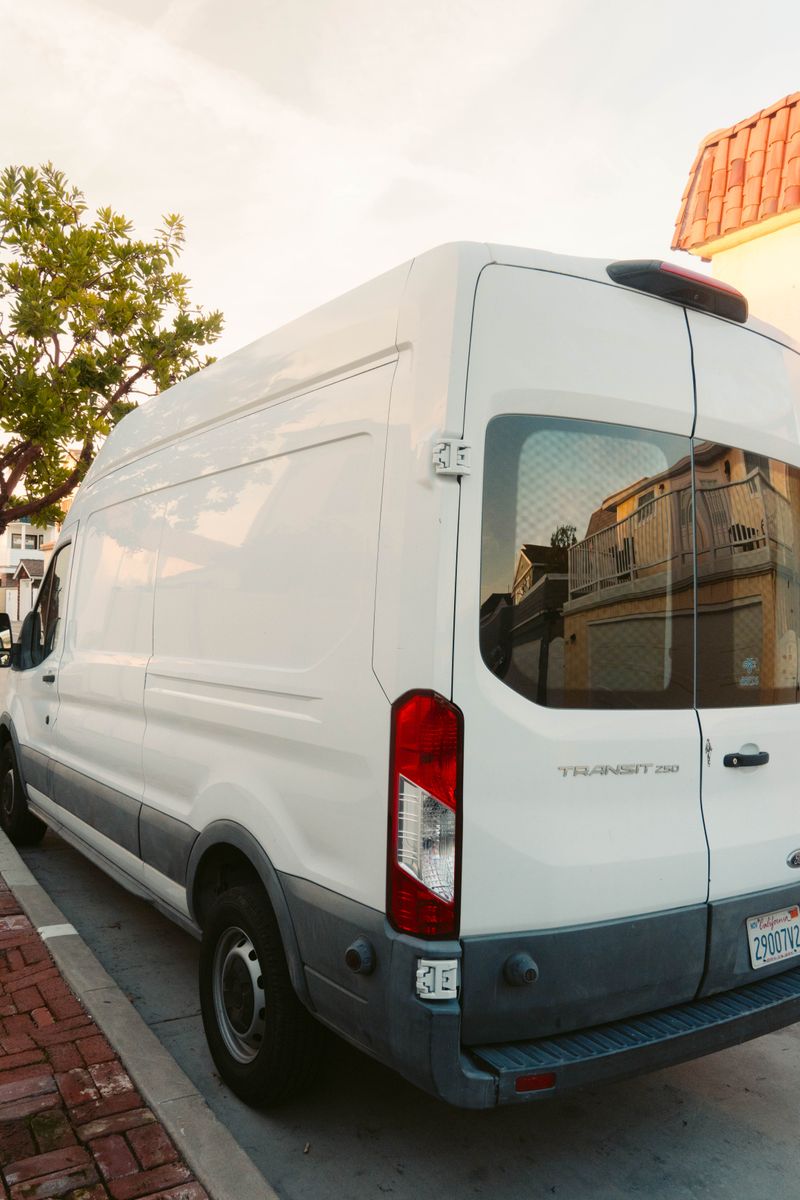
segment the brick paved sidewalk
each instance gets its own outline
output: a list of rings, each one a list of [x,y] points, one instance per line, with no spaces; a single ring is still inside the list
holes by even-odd
[[[0,1197],[4,1200],[45,1200],[50,1197],[84,1200],[206,1200],[207,1195],[178,1154],[162,1126],[145,1104],[115,1053],[63,980],[45,945],[0,876]]]

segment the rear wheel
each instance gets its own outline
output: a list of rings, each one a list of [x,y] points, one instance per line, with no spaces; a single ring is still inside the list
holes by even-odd
[[[12,745],[8,741],[0,752],[0,825],[14,845],[35,845],[41,842],[48,826],[30,812],[18,772]]]
[[[292,986],[277,923],[266,896],[257,885],[245,884],[230,889],[218,898],[205,921],[200,958],[200,998],[204,1026],[211,1053],[222,1078],[235,1093],[249,1104],[261,1106],[277,1103],[306,1089],[313,1081],[322,1057],[324,1031],[299,1001]]]

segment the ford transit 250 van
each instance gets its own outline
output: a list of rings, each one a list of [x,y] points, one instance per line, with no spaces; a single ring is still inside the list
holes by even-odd
[[[800,1018],[800,686],[800,356],[781,333],[748,319],[744,298],[725,286],[659,262],[609,263],[474,243],[430,251],[199,373],[125,417],[102,448],[71,508],[20,643],[2,721],[2,826],[17,841],[41,836],[44,821],[118,879],[202,938],[200,993],[207,1038],[220,1073],[252,1103],[276,1102],[312,1078],[325,1025],[431,1093],[463,1107],[529,1102],[577,1085],[675,1063],[764,1033]]]

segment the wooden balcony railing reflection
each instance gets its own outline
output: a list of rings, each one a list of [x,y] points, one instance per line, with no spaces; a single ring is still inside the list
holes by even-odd
[[[569,600],[578,599],[625,583],[670,571],[673,585],[693,572],[691,487],[686,487],[652,499],[631,515],[569,548],[568,567]],[[744,481],[697,488],[697,549],[698,575],[718,570],[734,556],[758,549],[777,557],[778,549],[792,550],[794,536],[790,501],[755,470]]]

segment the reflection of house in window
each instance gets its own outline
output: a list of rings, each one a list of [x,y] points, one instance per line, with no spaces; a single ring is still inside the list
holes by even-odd
[[[519,549],[512,591],[514,603],[519,603],[530,590],[549,576],[556,576],[560,579],[567,579],[567,548],[526,544]]]
[[[535,699],[542,704],[552,703],[563,691],[564,677],[563,609],[568,595],[568,548],[524,543],[518,553],[513,595],[512,639],[514,644],[514,659],[509,673],[517,672],[535,688]]]
[[[568,599],[564,609],[564,637],[577,651],[569,656],[566,687],[622,690],[624,678],[632,689],[650,688],[663,670],[666,679],[673,651],[664,626],[665,617],[691,616],[694,560],[691,547],[696,536],[698,631],[701,689],[706,689],[709,703],[746,703],[755,688],[785,687],[797,661],[796,641],[800,630],[800,586],[794,526],[800,513],[800,494],[790,498],[790,468],[763,456],[706,442],[695,446],[696,512],[693,519],[691,465],[688,457],[660,475],[644,479],[606,499],[591,516],[584,537],[568,551]]]
[[[480,623],[481,656],[500,680],[526,699],[550,706],[630,709],[798,702],[800,698],[800,469],[731,447],[664,434],[658,446],[649,446],[637,432],[574,422],[569,431],[549,427],[547,418],[530,418],[528,441],[519,417],[500,417],[495,426],[496,448],[510,441],[519,448],[520,469],[485,489],[483,589]],[[564,547],[542,544],[551,539],[577,542]],[[540,471],[534,468],[545,452],[550,455]],[[513,583],[505,589],[513,562]]]
[[[655,491],[652,489],[642,493],[637,497],[637,514],[639,522],[645,521],[651,518],[655,515],[653,502],[655,498]]]

